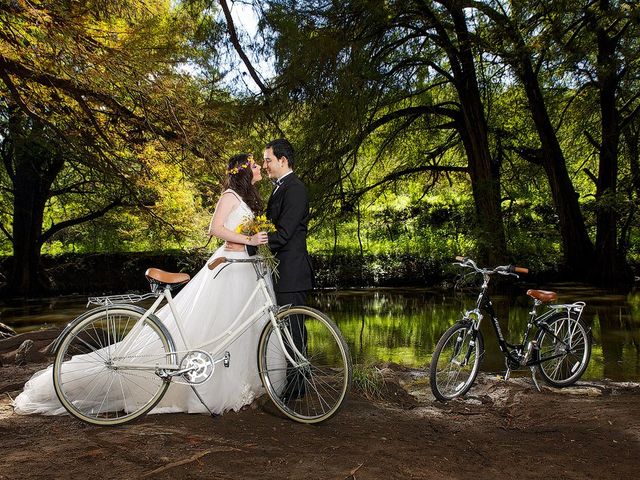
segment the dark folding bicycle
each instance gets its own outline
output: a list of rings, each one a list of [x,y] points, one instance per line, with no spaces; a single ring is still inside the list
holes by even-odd
[[[475,308],[464,313],[463,317],[445,332],[437,343],[430,366],[430,383],[433,394],[439,401],[447,401],[463,395],[470,389],[476,379],[481,361],[484,355],[484,340],[480,328],[484,312],[488,314],[492,322],[500,350],[505,357],[507,370],[505,380],[509,378],[511,370],[530,367],[533,381],[539,391],[536,371],[549,386],[564,387],[574,384],[586,370],[590,358],[592,341],[591,330],[581,318],[585,303],[579,302],[568,304],[551,304],[558,298],[555,292],[539,290],[528,290],[526,294],[533,298],[533,306],[521,343],[513,345],[506,341],[499,326],[488,291],[491,276],[495,274],[518,277],[518,273],[529,273],[526,268],[511,266],[499,266],[492,269],[480,268],[472,259],[456,256],[456,265],[470,269],[476,274],[483,275],[483,281]],[[537,308],[544,303],[548,303],[544,312],[538,316]]]

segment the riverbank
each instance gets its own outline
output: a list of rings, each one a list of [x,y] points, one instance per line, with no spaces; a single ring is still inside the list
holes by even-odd
[[[66,254],[53,256],[43,255],[41,261],[47,287],[47,294],[100,294],[116,292],[147,290],[149,286],[143,274],[149,266],[168,271],[188,273],[193,276],[200,270],[212,252],[203,250],[187,251],[110,253]],[[335,256],[311,255],[318,288],[364,287],[369,286],[418,286],[433,285],[442,280],[445,263],[431,258],[418,258],[409,254],[353,255],[340,254]],[[9,278],[13,257],[0,257],[0,295],[3,279]]]
[[[53,256],[45,255],[40,258],[48,290],[41,295],[59,295],[64,294],[97,295],[149,290],[144,274],[147,268],[154,267],[168,271],[183,272],[195,275],[210,256],[211,251],[195,250],[189,251],[110,253],[65,254]],[[460,273],[460,269],[452,265],[452,259],[447,258],[419,257],[410,254],[391,253],[381,254],[349,255],[345,254],[329,255],[311,255],[318,289],[378,287],[432,287],[451,282]],[[543,271],[533,268],[521,279],[529,284],[538,285],[572,280],[571,275],[550,267]],[[9,294],[2,289],[7,282],[13,261],[13,257],[0,257],[0,298]],[[634,285],[630,284],[622,287],[628,291]],[[640,273],[640,267],[635,266],[634,270]],[[507,284],[514,284],[512,279]]]
[[[368,399],[356,390],[337,417],[319,426],[300,425],[279,416],[263,397],[239,412],[216,417],[182,414],[150,415],[137,422],[117,428],[93,427],[67,417],[21,416],[14,414],[9,400],[20,392],[19,385],[44,364],[28,364],[24,367],[0,366],[0,479],[49,479],[91,476],[98,479],[160,478],[175,479],[361,479],[495,479],[511,473],[519,478],[576,479],[636,478],[640,453],[640,385],[627,383],[581,382],[573,389],[536,391],[527,376],[506,382],[482,374],[466,399],[443,404],[433,401],[425,372],[392,365],[379,365],[379,374],[384,380],[381,398]]]

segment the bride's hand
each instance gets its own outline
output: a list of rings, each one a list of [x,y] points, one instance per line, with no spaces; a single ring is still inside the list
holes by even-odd
[[[268,243],[268,239],[267,232],[259,232],[249,237],[248,241],[248,245],[255,246],[257,246]]]

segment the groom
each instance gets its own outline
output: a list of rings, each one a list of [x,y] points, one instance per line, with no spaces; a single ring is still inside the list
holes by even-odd
[[[267,144],[264,151],[264,167],[275,186],[267,204],[266,217],[276,226],[276,231],[268,233],[268,245],[279,261],[278,270],[279,278],[274,280],[274,288],[278,305],[305,305],[307,292],[314,287],[314,276],[306,244],[307,228],[309,217],[309,202],[306,188],[293,171],[295,161],[293,146],[285,139],[276,139]],[[287,397],[294,399],[305,394],[304,379],[299,377],[295,372],[290,371],[287,375],[288,384],[285,393]],[[306,331],[302,319],[291,317],[291,330],[296,347],[302,352],[306,345]]]

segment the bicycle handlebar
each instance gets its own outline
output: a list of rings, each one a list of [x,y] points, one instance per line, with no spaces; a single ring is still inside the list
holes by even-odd
[[[474,261],[468,257],[456,256],[455,259],[461,266],[474,269],[479,273],[488,274],[497,273],[507,275],[525,274],[529,273],[528,268],[516,266],[514,265],[498,266],[493,269],[486,269],[478,267]]]
[[[236,259],[224,257],[218,257],[208,264],[208,269],[213,270],[222,264],[227,263],[260,263],[264,261],[263,257],[257,255],[252,258],[241,259]]]

